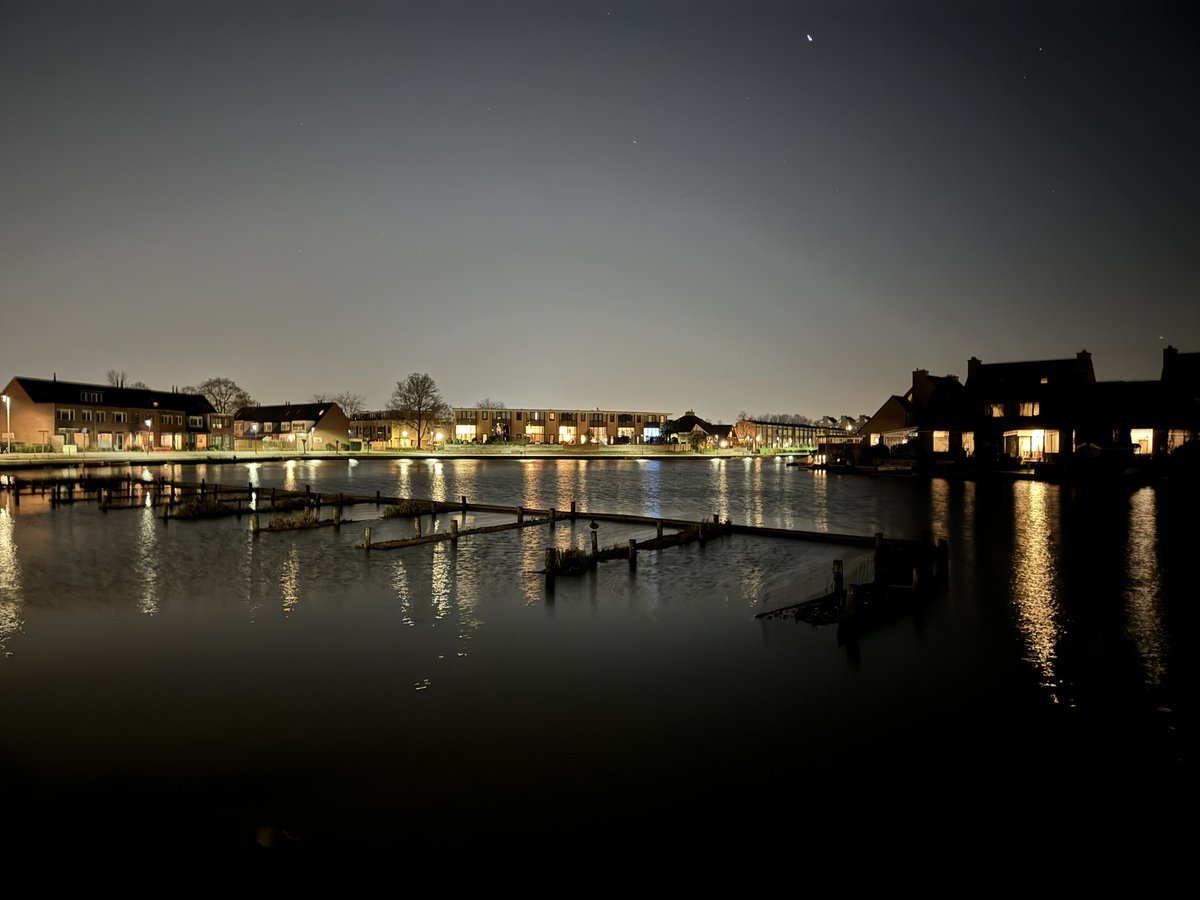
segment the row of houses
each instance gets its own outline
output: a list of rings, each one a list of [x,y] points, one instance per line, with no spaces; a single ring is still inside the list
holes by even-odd
[[[914,370],[908,392],[889,397],[858,433],[857,459],[902,456],[930,463],[970,459],[983,463],[1061,463],[1068,459],[1120,454],[1162,459],[1196,437],[1200,426],[1200,353],[1181,353],[1172,346],[1163,350],[1163,366],[1158,381],[1096,381],[1091,354],[1081,350],[1074,358],[989,364],[971,357],[965,385],[954,375],[934,376],[924,369]]]
[[[63,381],[14,377],[3,391],[6,420],[2,443],[69,453],[78,451],[279,450],[313,451],[363,449],[406,449],[453,442],[521,441],[533,444],[596,445],[661,442],[670,415],[660,411],[509,408],[501,409],[454,408],[448,419],[423,424],[420,436],[414,423],[390,411],[365,412],[350,417],[334,402],[247,406],[232,412],[218,412],[204,395]]]

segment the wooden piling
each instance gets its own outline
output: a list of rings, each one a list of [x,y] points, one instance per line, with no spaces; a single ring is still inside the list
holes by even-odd
[[[467,510],[467,495],[461,495],[460,499],[461,501],[461,509],[464,514]]]
[[[524,506],[517,506],[517,522],[522,524],[524,516]]]
[[[598,534],[597,530],[591,530],[591,552],[593,557],[598,556]]]
[[[657,539],[662,539],[663,535],[663,523],[662,519],[658,519],[656,523],[656,535]]]
[[[576,501],[572,500],[570,503],[570,517],[573,522],[576,517]]]
[[[548,595],[553,595],[555,588],[555,573],[557,566],[557,549],[554,547],[549,547],[545,549],[545,560],[544,569],[546,590]]]
[[[251,515],[251,520],[250,524],[252,533],[255,537],[260,533],[260,521],[259,514],[256,512]]]
[[[635,538],[630,538],[628,541],[628,555],[629,569],[632,571],[636,570],[637,566],[637,542]]]
[[[552,527],[556,521],[557,515],[557,511],[554,507],[549,510],[549,522],[551,523]]]
[[[414,524],[414,535],[418,537],[422,536],[421,521],[420,516],[416,516],[413,520]]]
[[[720,523],[720,515],[718,514],[714,514],[713,517],[713,524],[715,525],[719,525]]]
[[[459,526],[457,520],[452,519],[450,522],[450,538],[452,545],[457,545]]]
[[[365,528],[363,548],[369,552],[371,548],[371,536],[372,530],[369,526]]]
[[[842,560],[834,560],[832,564],[833,586],[834,593],[839,593],[843,591],[844,587],[844,565]]]
[[[381,504],[381,499],[380,490],[376,490],[375,495],[375,499],[376,507],[379,508]]]

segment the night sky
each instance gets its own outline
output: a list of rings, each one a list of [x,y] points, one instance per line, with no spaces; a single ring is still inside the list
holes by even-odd
[[[1066,357],[1090,349],[1099,379],[1158,378],[1163,345],[1200,351],[1199,45],[1189,3],[717,2],[68,3],[0,1],[0,374],[100,381],[111,367],[160,389],[228,375],[264,404],[350,390],[381,407],[399,377],[428,371],[456,406],[488,396],[514,405],[656,409],[731,421],[737,412],[870,413],[918,367],[965,376],[968,356],[991,361]]]

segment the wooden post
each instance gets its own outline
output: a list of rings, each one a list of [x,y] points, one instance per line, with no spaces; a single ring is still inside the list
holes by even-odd
[[[844,589],[844,566],[842,560],[834,560],[832,564],[833,583],[834,593],[841,593]]]
[[[276,490],[273,486],[271,489],[271,506],[274,507],[276,503]]]
[[[549,511],[549,520],[552,526],[556,522],[557,514],[556,508],[551,508]]]
[[[524,514],[524,506],[517,506],[517,523],[522,523]]]
[[[464,514],[467,510],[467,495],[461,495],[461,509]]]
[[[379,508],[381,504],[381,499],[380,492],[381,491],[377,490],[375,496],[375,500],[377,508]]]
[[[414,537],[422,537],[421,525],[421,521],[420,516],[416,516],[413,520],[414,524]]]
[[[342,506],[339,505],[335,507],[333,514],[333,520],[335,528],[340,528],[342,517]]]
[[[458,521],[453,519],[450,522],[450,539],[452,546],[457,544],[459,528]]]
[[[659,518],[656,523],[656,537],[660,540],[663,536],[663,521]]]
[[[720,522],[720,514],[713,514],[713,524],[719,526]]]
[[[14,478],[12,483],[13,485],[13,491],[16,508],[20,506],[20,483]]]
[[[372,530],[369,526],[365,528],[364,535],[364,541],[363,546],[365,550],[369,551],[371,548],[371,536]]]
[[[200,496],[204,497],[206,493],[206,479],[202,478],[200,486]]]
[[[949,553],[948,546],[948,542],[946,538],[940,538],[937,543],[937,573],[939,578],[946,577],[948,570],[948,559]]]
[[[555,574],[557,566],[557,550],[553,547],[548,547],[545,551],[545,562],[544,569],[546,590],[548,595],[553,595],[555,587]]]
[[[631,571],[636,570],[637,564],[637,540],[631,537],[628,541],[628,556],[629,568]]]
[[[849,617],[854,615],[857,598],[857,585],[849,585],[846,590],[846,595],[843,607],[843,615]]]
[[[570,503],[570,517],[573,522],[576,517],[576,501],[572,500]]]
[[[254,536],[257,536],[260,530],[260,521],[259,514],[256,512],[251,515],[251,531]]]
[[[598,552],[598,532],[595,530],[591,530],[591,551],[593,558],[597,556]]]

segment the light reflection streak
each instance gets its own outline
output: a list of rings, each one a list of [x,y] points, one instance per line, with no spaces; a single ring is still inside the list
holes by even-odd
[[[402,555],[398,555],[393,565],[392,580],[392,586],[396,593],[401,609],[401,619],[404,624],[410,627],[415,627],[416,623],[413,617],[413,606],[412,597],[408,581],[408,573],[403,561]]]
[[[930,482],[930,521],[931,529],[935,537],[949,534],[949,506],[950,486],[948,481],[943,478],[933,478]]]
[[[22,605],[21,574],[15,538],[15,521],[6,503],[0,510],[0,656],[7,656],[11,655],[7,648],[8,638],[20,631],[22,625],[20,610]]]
[[[751,485],[751,495],[753,499],[753,524],[761,528],[764,524],[763,509],[763,492],[762,459],[757,457],[753,462]]]
[[[439,460],[430,461],[432,468],[432,476],[430,488],[431,495],[430,499],[438,501],[445,501],[447,497],[446,482],[444,464]]]
[[[717,494],[717,513],[723,521],[729,521],[731,517],[729,501],[729,492],[728,473],[726,461],[722,459],[714,461],[718,463]]]
[[[434,544],[431,578],[431,605],[436,619],[445,618],[451,610],[454,585],[454,579],[452,554],[445,540]]]
[[[285,471],[283,485],[284,489],[290,491],[296,491],[298,482],[296,476],[296,460],[287,460],[285,464]]]
[[[1062,699],[1059,695],[1062,686],[1056,669],[1058,643],[1064,632],[1063,613],[1058,596],[1058,553],[1054,546],[1058,536],[1055,521],[1058,511],[1057,489],[1042,482],[1024,481],[1013,484],[1014,534],[1014,554],[1011,587],[1016,610],[1017,627],[1025,646],[1025,659],[1039,672],[1042,686],[1048,689],[1052,700],[1057,704]]]
[[[404,498],[411,498],[412,484],[410,472],[411,461],[407,459],[403,459],[398,462],[397,482],[397,496]]]
[[[1143,666],[1147,685],[1161,685],[1165,679],[1168,642],[1164,625],[1158,576],[1158,554],[1156,520],[1156,495],[1153,487],[1144,487],[1131,496],[1128,529],[1128,542],[1125,555],[1126,569],[1126,611],[1128,619],[1126,630],[1136,649]]]
[[[829,524],[828,473],[822,469],[814,472],[808,473],[812,479],[813,499],[811,512],[814,531],[829,531]]]
[[[282,599],[282,608],[285,615],[293,611],[300,599],[300,557],[298,548],[294,544],[285,558],[280,577],[280,583]]]
[[[159,601],[157,595],[158,567],[161,563],[158,548],[157,524],[153,507],[147,506],[142,509],[135,552],[135,571],[138,575],[140,586],[139,609],[146,615],[155,615],[159,609]]]

